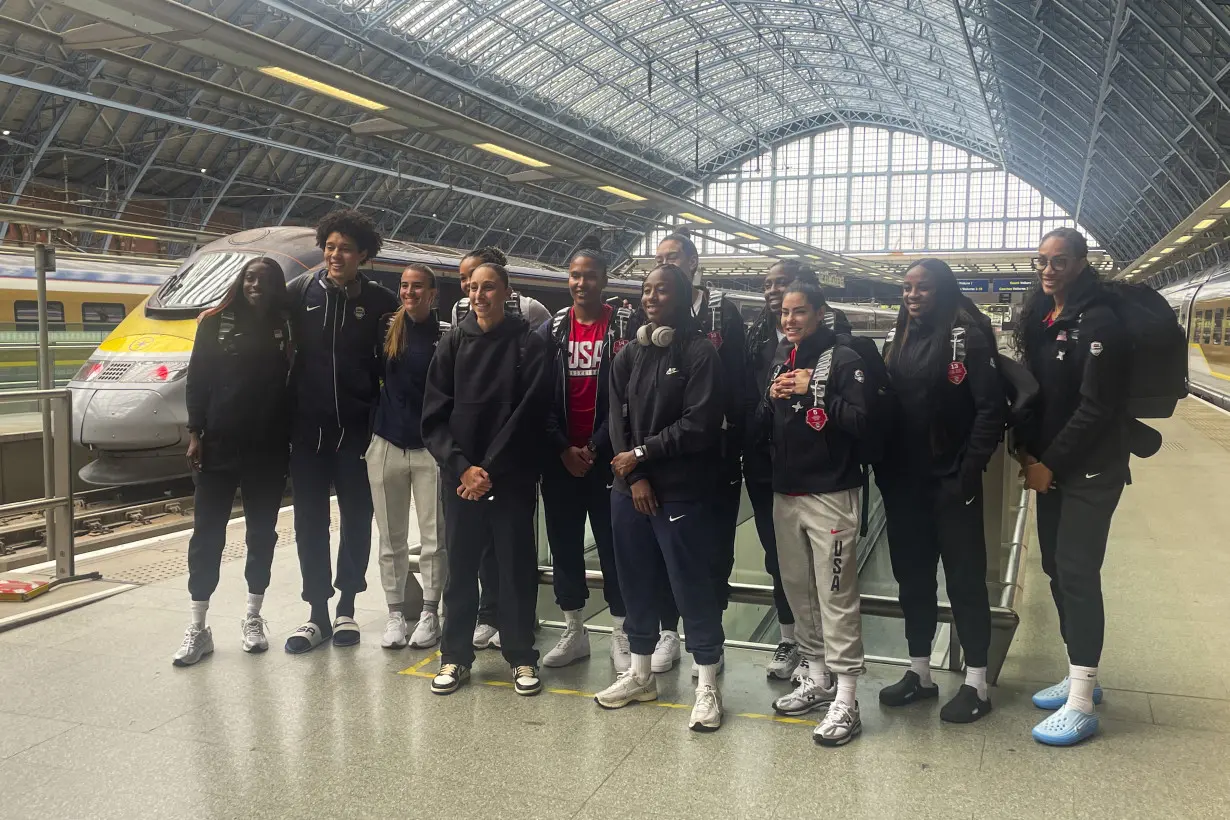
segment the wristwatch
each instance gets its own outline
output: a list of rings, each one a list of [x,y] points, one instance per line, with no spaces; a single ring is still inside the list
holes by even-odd
[[[643,446],[636,446],[633,450],[633,454],[638,462],[643,462],[646,460],[647,456],[646,452]]]

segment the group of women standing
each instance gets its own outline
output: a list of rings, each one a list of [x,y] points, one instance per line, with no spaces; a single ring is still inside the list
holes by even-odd
[[[583,538],[587,517],[596,540],[614,626],[610,654],[617,677],[595,700],[609,709],[657,699],[656,673],[674,609],[682,618],[698,684],[689,727],[708,732],[721,727],[722,614],[729,571],[712,501],[728,482],[732,416],[740,422],[742,465],[783,631],[767,675],[796,684],[773,704],[783,716],[823,712],[814,737],[820,746],[843,746],[862,732],[856,684],[864,668],[855,555],[871,437],[884,440],[874,473],[884,498],[893,570],[900,587],[911,666],[902,679],[878,693],[882,705],[899,708],[939,696],[929,665],[937,621],[937,566],[942,560],[955,623],[968,663],[965,681],[940,711],[942,720],[966,724],[991,713],[987,679],[990,621],[982,515],[982,475],[1004,432],[1007,409],[994,333],[944,262],[928,258],[909,267],[903,304],[882,361],[854,342],[840,312],[829,307],[812,271],[786,259],[765,276],[766,311],[749,332],[737,373],[723,354],[722,300],[698,292],[692,243],[681,235],[664,241],[632,322],[602,299],[607,266],[599,250],[586,246],[569,261],[570,306],[549,319],[512,290],[502,256],[488,248],[464,259],[465,301],[452,326],[436,318],[436,274],[416,264],[402,273],[399,309],[381,317],[373,352],[380,378],[366,465],[380,538],[380,572],[389,611],[382,646],[442,647],[431,691],[446,696],[467,683],[477,647],[499,646],[519,695],[542,691],[535,637],[537,574],[534,515],[539,479],[566,630],[542,663],[558,667],[589,656]],[[1098,577],[1111,515],[1127,476],[1123,397],[1111,382],[1125,355],[1105,320],[1080,233],[1059,230],[1046,237],[1037,264],[1043,284],[1026,311],[1022,358],[1041,384],[1039,421],[1016,431],[1027,484],[1039,491],[1039,536],[1073,665],[1069,679],[1038,694],[1035,703],[1056,712],[1033,731],[1037,740],[1062,746],[1092,734],[1102,622]],[[286,457],[277,414],[285,414],[293,325],[279,303],[281,272],[267,259],[247,264],[220,307],[203,316],[189,374],[190,457],[198,473],[197,525],[189,557],[194,619],[175,663],[188,666],[213,649],[203,611],[216,584],[226,518],[218,510],[241,487],[248,512],[249,611],[243,627],[245,651],[265,649],[260,603],[268,578]],[[419,521],[424,602],[413,632],[404,611],[411,499]]]

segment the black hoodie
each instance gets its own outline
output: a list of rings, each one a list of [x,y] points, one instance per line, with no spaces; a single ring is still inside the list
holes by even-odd
[[[709,500],[722,466],[717,448],[723,416],[721,364],[716,349],[703,334],[680,332],[681,337],[669,349],[629,342],[616,356],[611,370],[609,428],[611,444],[616,455],[643,445],[647,458],[624,479],[615,479],[613,489],[630,496],[630,485],[640,480],[649,480],[658,502]]]
[[[422,415],[422,439],[453,486],[468,467],[479,466],[488,472],[494,485],[505,480],[536,481],[543,458],[542,439],[547,394],[548,352],[545,341],[520,317],[508,316],[488,332],[481,330],[475,313],[470,313],[440,341],[428,372]]]

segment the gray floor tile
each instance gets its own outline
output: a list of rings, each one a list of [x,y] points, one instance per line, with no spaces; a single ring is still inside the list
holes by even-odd
[[[76,724],[65,721],[5,712],[0,712],[0,759],[13,756],[73,728]]]
[[[1230,701],[1156,694],[1149,694],[1149,699],[1155,722],[1159,725],[1165,725],[1197,730],[1230,733]]]

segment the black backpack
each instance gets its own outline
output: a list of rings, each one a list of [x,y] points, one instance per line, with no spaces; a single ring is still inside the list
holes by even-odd
[[[1128,380],[1127,414],[1135,419],[1168,418],[1174,413],[1178,400],[1187,395],[1188,356],[1186,337],[1166,299],[1151,287],[1142,284],[1104,283],[1101,287],[1105,299],[1128,332],[1133,345]]]
[[[860,460],[864,465],[872,466],[882,461],[885,456],[889,434],[893,428],[893,414],[895,401],[888,371],[880,351],[873,339],[843,332],[836,332],[837,343],[853,350],[863,360],[868,402],[868,421],[867,432],[858,442],[858,452]],[[825,324],[833,330],[836,319],[834,311],[829,309],[825,316]]]

